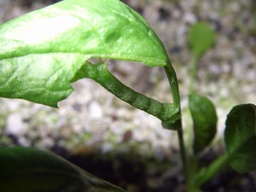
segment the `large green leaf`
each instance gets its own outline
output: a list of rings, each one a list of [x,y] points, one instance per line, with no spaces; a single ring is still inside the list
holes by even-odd
[[[225,138],[225,142],[228,153],[231,157],[232,161],[231,164],[234,169],[239,172],[243,173],[251,171],[256,170],[256,152],[255,148],[256,144],[256,106],[253,104],[244,104],[233,107],[227,117],[226,124],[225,135],[224,133]]]
[[[201,54],[212,46],[215,41],[215,32],[207,23],[203,22],[198,22],[191,27],[188,34],[188,40],[191,46],[193,51],[196,56],[200,56]]]
[[[217,116],[215,107],[212,102],[208,99],[206,97],[195,94],[191,94],[189,97],[189,108],[193,119],[194,137],[194,143],[193,148],[195,153],[199,153],[201,151],[211,142],[214,137],[216,133],[217,125]]]
[[[65,0],[51,6],[27,14],[4,24],[0,26],[0,97],[21,98],[51,106],[56,107],[58,101],[67,97],[72,91],[70,82],[86,60],[92,57],[110,58],[114,59],[138,61],[151,66],[165,66],[168,59],[167,54],[161,42],[154,32],[141,16],[129,7],[118,0]]]
[[[23,192],[53,192],[57,191],[64,192],[87,192],[93,188],[97,189],[101,192],[107,191],[118,192],[124,192],[124,190],[105,181],[96,177],[52,153],[31,148],[17,147],[0,148],[0,191],[7,192],[14,192],[18,191]]]

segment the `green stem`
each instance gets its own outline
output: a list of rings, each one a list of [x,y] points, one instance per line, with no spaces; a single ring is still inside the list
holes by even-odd
[[[208,181],[214,176],[224,169],[225,167],[229,165],[232,160],[233,156],[226,153],[219,157],[206,168],[202,169],[197,175],[195,178],[194,183],[194,185],[199,187],[204,184],[204,183]]]
[[[186,188],[187,192],[201,192],[200,187],[201,186],[196,186],[194,182],[194,179],[197,174],[198,170],[198,164],[199,158],[197,154],[194,154],[188,157],[189,161],[189,166],[188,175],[189,173],[188,178],[186,184]]]
[[[172,96],[175,107],[178,107],[180,110],[180,98],[179,91],[178,82],[177,78],[176,73],[170,61],[169,61],[165,67],[164,65],[164,69],[169,82],[171,88]]]
[[[196,78],[197,71],[199,59],[199,56],[197,54],[193,54],[192,61],[191,71],[190,76],[190,82],[189,89],[189,93],[192,93],[194,91],[194,87]]]
[[[162,103],[152,98],[150,98],[142,94],[135,91],[122,83],[114,76],[108,71],[106,64],[96,64],[86,63],[83,67],[82,75],[87,78],[91,78],[120,99],[128,103],[134,107],[142,110],[158,118],[162,121],[163,125],[171,129],[176,128],[172,126],[181,118],[180,117],[179,107],[177,105],[168,103]]]
[[[166,74],[171,88],[174,105],[179,108],[179,112],[181,113],[180,100],[179,89],[178,82],[177,78],[176,73],[170,61],[169,60],[167,64],[164,68]],[[178,133],[178,137],[180,150],[183,167],[185,176],[187,180],[189,180],[188,166],[187,163],[187,156],[184,139],[183,136],[183,131],[181,118],[177,121],[177,122],[175,126]],[[181,115],[179,116],[181,117]],[[190,181],[186,181],[188,182]]]
[[[190,183],[189,182],[189,172],[187,162],[187,156],[186,151],[185,144],[183,136],[183,131],[181,121],[180,119],[180,128],[179,126],[177,131],[178,133],[178,137],[180,150],[182,162],[185,176],[186,180],[186,182]]]

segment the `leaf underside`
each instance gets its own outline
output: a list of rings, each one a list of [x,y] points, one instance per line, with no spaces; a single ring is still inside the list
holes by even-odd
[[[253,104],[241,104],[243,105],[238,105],[232,108],[230,112],[227,117],[226,124],[225,134],[224,135],[225,143],[228,153],[232,158],[231,166],[238,172],[243,173],[251,171],[256,170],[256,153],[255,149],[256,143],[256,106]]]
[[[52,153],[46,151],[38,150],[33,148],[17,147],[9,147],[0,149],[0,191],[24,191],[28,192],[43,191],[51,191],[74,192],[86,192],[93,188],[95,188],[102,192],[106,191],[119,192],[124,192],[124,190],[103,180],[96,177],[74,165],[60,157]]]
[[[15,98],[20,98],[39,103],[55,107],[57,106],[57,102],[64,99],[73,91],[70,85],[70,83],[76,74],[89,58],[95,57],[125,60],[138,61],[150,66],[165,66],[168,59],[167,54],[161,42],[154,32],[141,16],[126,5],[118,0],[65,0],[40,10],[35,11],[8,22],[0,26],[0,97]]]

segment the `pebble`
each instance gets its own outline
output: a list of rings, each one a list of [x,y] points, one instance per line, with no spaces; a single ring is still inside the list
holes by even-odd
[[[22,136],[28,131],[24,123],[23,124],[22,116],[20,114],[16,113],[9,115],[7,119],[5,131],[6,134],[13,135],[18,136],[16,137]]]
[[[191,24],[189,25],[196,23],[197,22],[197,18],[195,14],[191,12],[186,12],[183,17],[183,21],[187,24]]]
[[[93,119],[101,119],[103,117],[103,113],[102,108],[97,101],[93,101],[89,103],[88,108],[88,116]]]

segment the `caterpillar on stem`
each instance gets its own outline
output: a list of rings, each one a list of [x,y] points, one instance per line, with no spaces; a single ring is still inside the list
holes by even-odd
[[[152,98],[150,98],[142,94],[135,91],[118,80],[115,76],[111,74],[107,68],[106,64],[102,63],[94,64],[87,62],[83,67],[83,77],[92,79],[98,83],[110,92],[120,99],[126,102],[134,107],[142,110],[158,118],[162,121],[163,127],[170,129],[174,129],[174,124],[180,119],[180,115],[179,108],[174,106],[174,104],[166,103],[162,103]]]

